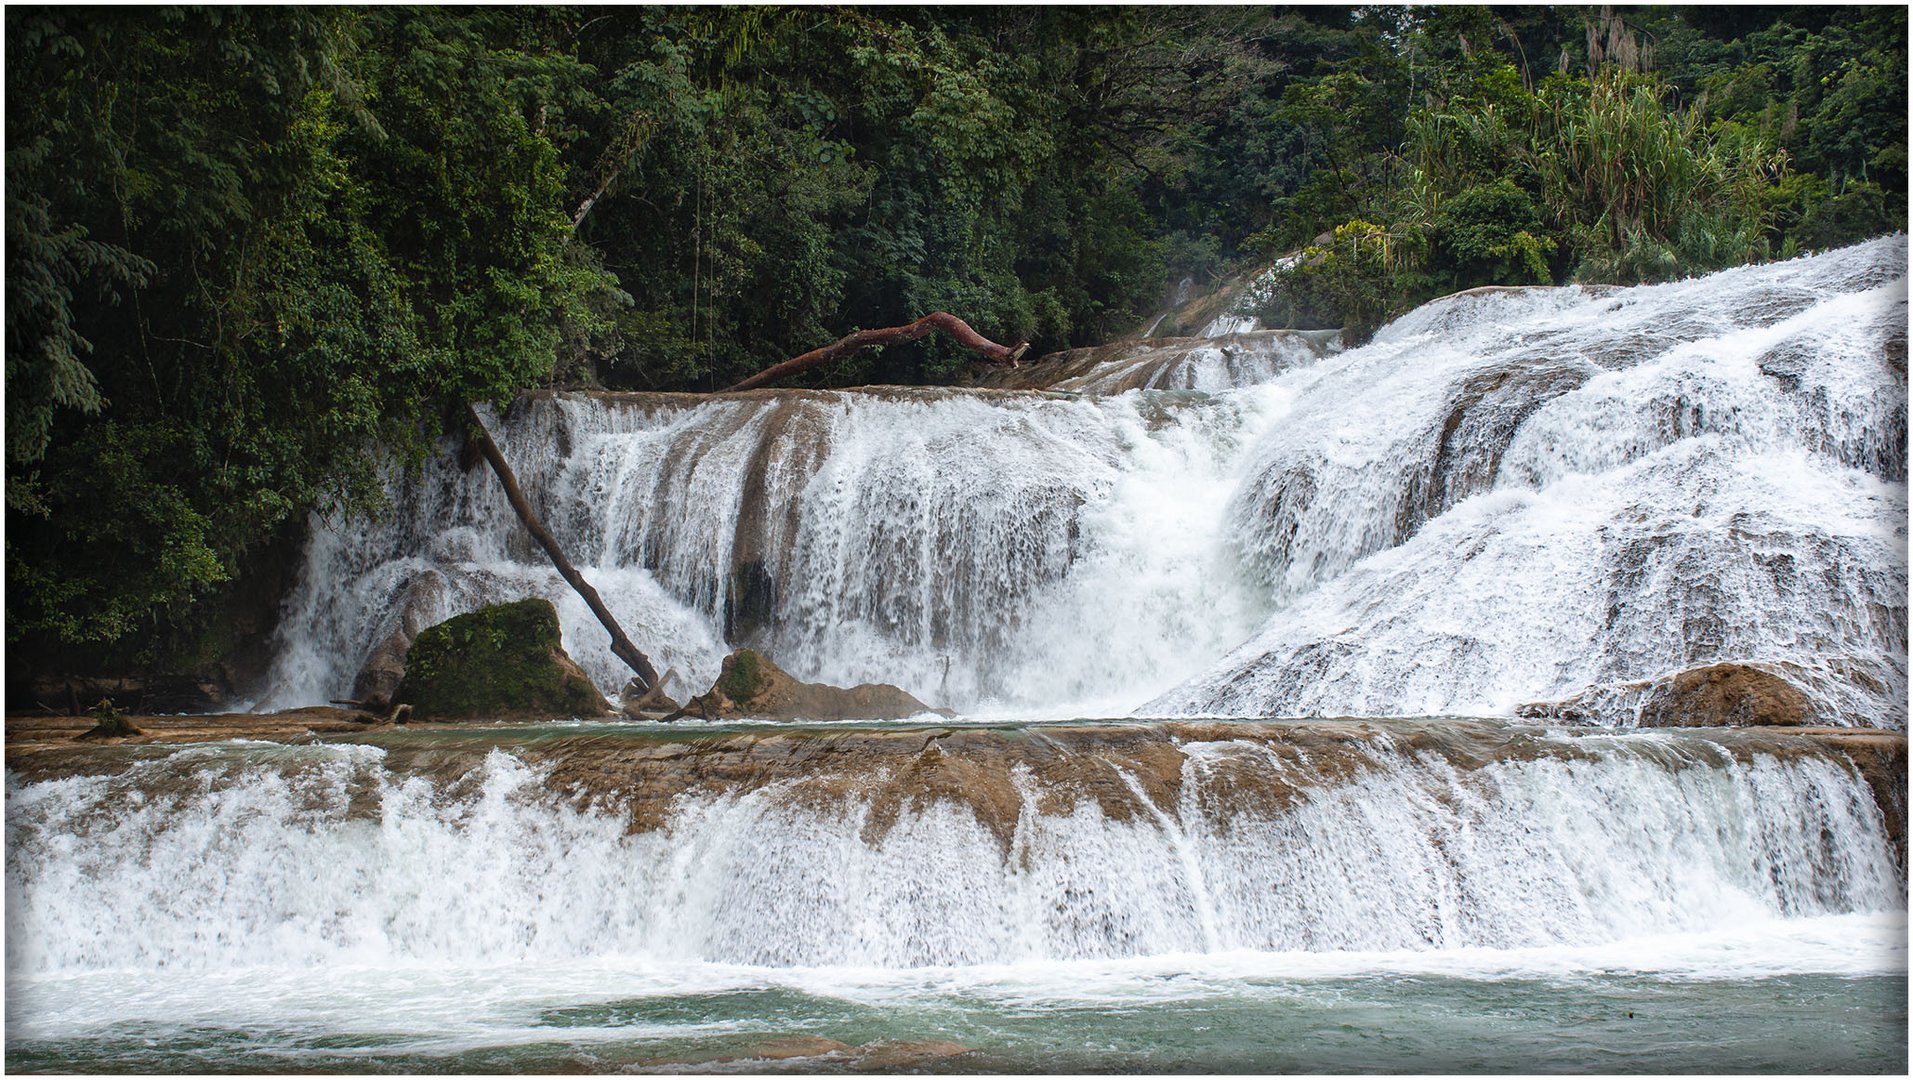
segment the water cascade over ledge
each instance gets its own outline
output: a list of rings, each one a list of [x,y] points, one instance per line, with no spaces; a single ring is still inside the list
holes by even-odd
[[[805,681],[893,683],[958,716],[866,723],[360,724],[341,711],[142,719],[148,734],[105,744],[76,739],[78,718],[11,719],[6,771],[7,1065],[44,1072],[393,1071],[1222,1071],[1897,1071],[1906,1056],[1906,245],[1895,237],[1824,255],[1649,288],[1482,289],[1425,305],[1355,349],[1320,334],[1258,331],[1065,353],[969,389],[528,395],[487,420],[540,515],[679,696],[704,689],[731,648],[753,646]],[[457,612],[535,594],[557,604],[567,649],[607,694],[627,679],[596,622],[527,537],[487,469],[462,470],[452,442],[423,471],[390,479],[390,514],[315,528],[281,624],[261,711],[348,696],[366,659]],[[1790,726],[1661,728],[1661,688],[1726,669],[1783,683],[1806,706]]]
[[[935,705],[1049,716],[1138,709],[1159,715],[1489,715],[1725,661],[1765,665],[1806,688],[1822,723],[1904,727],[1906,689],[1906,293],[1903,237],[1657,287],[1488,289],[1435,301],[1385,328],[1369,346],[1338,352],[1324,337],[1270,332],[1055,361],[1051,380],[1074,391],[889,389],[732,395],[530,395],[493,423],[538,508],[632,634],[660,663],[703,685],[730,646],[760,647],[800,678],[837,683],[892,681]],[[266,707],[343,697],[365,657],[390,635],[499,599],[538,593],[559,603],[568,646],[607,692],[625,677],[585,610],[530,545],[484,470],[461,474],[449,452],[421,475],[395,480],[387,519],[318,529],[285,620]],[[1595,719],[1629,724],[1625,708]]]
[[[1784,734],[1562,735],[1489,723],[1156,724],[635,736],[394,733],[366,745],[207,744],[101,775],[11,782],[8,793],[8,970],[16,974],[450,962],[470,964],[622,958],[790,966],[920,967],[1220,953],[1407,952],[1576,946],[1790,919],[1896,911],[1906,903],[1892,838],[1865,773],[1866,748]]]

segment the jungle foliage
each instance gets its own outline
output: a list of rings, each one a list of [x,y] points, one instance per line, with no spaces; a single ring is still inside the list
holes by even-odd
[[[1344,73],[1357,87],[1321,108],[1319,83],[1290,91],[1288,104],[1319,127],[1318,145],[1368,145],[1360,168],[1345,168],[1324,148],[1321,169],[1294,196],[1293,210],[1262,237],[1271,249],[1302,247],[1261,312],[1277,325],[1341,326],[1358,339],[1389,317],[1436,295],[1481,285],[1652,282],[1833,246],[1906,228],[1906,13],[1892,8],[1631,9],[1441,9],[1392,12],[1394,48]],[[1408,107],[1382,115],[1399,130],[1378,128],[1351,104],[1407,84]],[[1310,240],[1307,232],[1327,219],[1336,226]]]
[[[1479,284],[1651,280],[1842,243],[1905,227],[1906,11],[1895,8],[1537,8],[388,8],[10,9],[7,17],[7,618],[9,650],[79,649],[83,662],[182,663],[253,551],[307,515],[378,507],[388,466],[427,454],[460,404],[540,386],[711,389],[848,333],[948,309],[998,341],[1032,340],[1039,352],[1128,333],[1186,282],[1196,287],[1302,248],[1267,317],[1361,332],[1429,295]],[[814,375],[818,383],[946,381],[967,361],[946,342],[858,354]]]

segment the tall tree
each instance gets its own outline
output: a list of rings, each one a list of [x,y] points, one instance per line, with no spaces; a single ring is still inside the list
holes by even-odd
[[[564,328],[597,320],[588,298],[606,280],[567,255],[569,193],[558,119],[587,68],[538,46],[537,28],[515,13],[322,9],[40,10],[8,12],[8,255],[10,276],[30,286],[8,301],[8,641],[153,648],[234,570],[247,550],[310,508],[368,507],[380,499],[384,461],[424,452],[447,405],[503,396],[548,376]]]

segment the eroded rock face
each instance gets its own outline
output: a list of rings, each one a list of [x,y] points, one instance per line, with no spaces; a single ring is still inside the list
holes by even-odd
[[[709,692],[694,699],[667,719],[672,720],[693,716],[707,720],[730,719],[808,720],[819,721],[901,719],[937,711],[896,686],[885,684],[864,684],[849,688],[801,682],[752,649],[740,649],[725,658],[719,678]]]
[[[372,709],[377,710],[388,708],[404,678],[406,656],[414,639],[402,626],[395,629],[373,649],[354,681],[351,698]]]
[[[562,650],[556,608],[546,599],[532,599],[486,607],[421,630],[408,652],[405,675],[394,696],[395,703],[411,705],[414,720],[525,719],[605,715],[613,711],[579,666]]]
[[[683,737],[635,739],[614,734],[567,736],[519,749],[521,757],[548,769],[551,789],[578,793],[581,800],[615,801],[626,808],[634,832],[664,827],[681,799],[775,788],[780,801],[831,813],[857,803],[868,807],[861,834],[867,843],[879,844],[902,817],[942,802],[966,807],[1008,854],[1024,814],[1065,815],[1087,805],[1115,823],[1177,812],[1190,776],[1187,748],[1192,743],[1230,743],[1240,751],[1204,759],[1198,797],[1203,812],[1223,821],[1247,808],[1280,810],[1381,769],[1394,754],[1419,755],[1468,772],[1494,761],[1585,757],[1575,739],[1509,738],[1497,724],[1470,722],[1412,724],[1175,722],[1124,724],[1062,724],[1003,729],[970,726],[824,729],[797,726],[785,731],[699,734]],[[393,747],[387,762],[391,767],[444,769],[435,780],[455,784],[471,761],[440,752],[413,760],[411,751]]]
[[[1901,875],[1905,875],[1907,851],[1906,817],[1907,813],[1907,742],[1904,735],[1896,733],[1856,732],[1820,733],[1813,736],[1823,746],[1843,753],[1858,771],[1867,784],[1881,813],[1894,849]]]

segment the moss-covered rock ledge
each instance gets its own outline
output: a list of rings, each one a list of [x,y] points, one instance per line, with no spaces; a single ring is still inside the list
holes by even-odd
[[[407,655],[405,675],[393,697],[396,705],[411,705],[411,720],[526,719],[603,716],[614,711],[578,665],[563,651],[556,607],[542,598],[488,606],[421,630]]]

